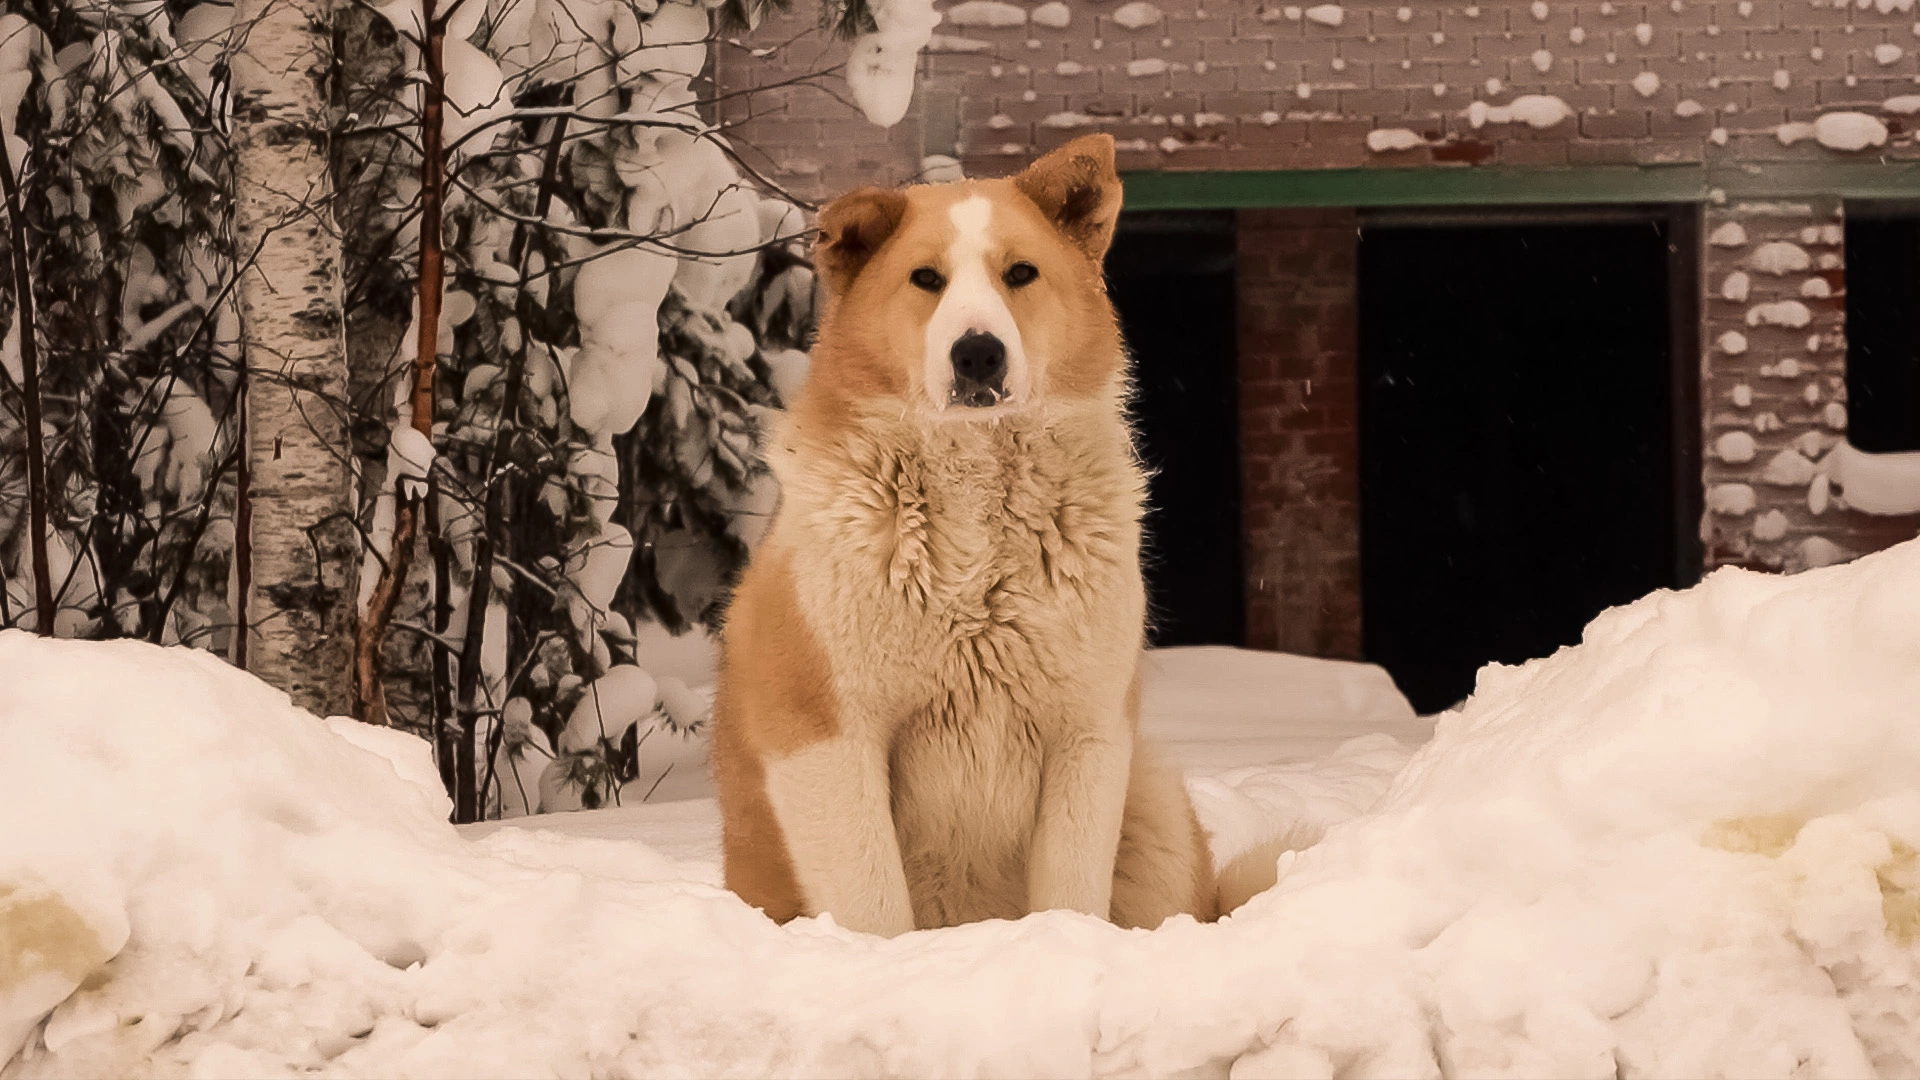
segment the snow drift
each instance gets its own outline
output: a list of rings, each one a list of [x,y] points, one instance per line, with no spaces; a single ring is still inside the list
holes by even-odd
[[[1784,579],[1725,569],[1690,591],[1658,594],[1595,619],[1581,645],[1518,668],[1495,667],[1394,779],[1356,785],[1372,807],[1282,861],[1280,885],[1227,921],[1131,932],[1066,912],[878,940],[809,919],[780,929],[712,885],[711,861],[682,862],[642,845],[505,827],[473,840],[449,828],[416,744],[292,711],[282,697],[200,653],[0,636],[0,725],[10,766],[0,812],[0,1054],[6,1075],[570,1075],[1859,1076],[1920,1070],[1920,863],[1920,618],[1920,541],[1857,562]],[[1196,789],[1313,786],[1311,770],[1239,770],[1196,779]],[[1350,772],[1380,736],[1329,758]],[[1218,833],[1222,801],[1200,799]]]

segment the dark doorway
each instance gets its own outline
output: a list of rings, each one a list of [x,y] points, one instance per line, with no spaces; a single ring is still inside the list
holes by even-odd
[[[1847,203],[1845,226],[1845,300],[1846,304],[1848,441],[1867,452],[1900,452],[1920,450],[1920,305],[1914,302],[1920,294],[1920,203]]]
[[[1476,670],[1490,660],[1515,664],[1578,641],[1583,626],[1600,611],[1697,575],[1697,549],[1681,537],[1695,528],[1686,506],[1697,479],[1693,364],[1678,372],[1670,357],[1695,355],[1675,337],[1692,321],[1668,285],[1690,298],[1693,277],[1674,274],[1692,218],[1662,210],[1541,218],[1369,218],[1363,224],[1360,263],[1363,636],[1367,658],[1385,666],[1419,711],[1433,712],[1456,703],[1472,690]]]
[[[1237,383],[1234,220],[1231,212],[1148,212],[1123,214],[1106,263],[1110,291],[1134,360],[1134,418],[1142,459],[1150,470],[1145,563],[1151,618],[1150,640],[1154,645],[1241,644],[1246,634]]]

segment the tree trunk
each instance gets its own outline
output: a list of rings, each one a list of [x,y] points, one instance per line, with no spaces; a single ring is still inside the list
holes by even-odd
[[[54,635],[55,602],[52,589],[47,548],[47,498],[37,351],[37,332],[23,198],[18,188],[14,163],[8,159],[5,130],[0,130],[0,189],[3,193],[10,232],[12,281],[16,300],[14,317],[18,325],[22,371],[23,420],[26,437],[30,565],[35,581],[35,631],[44,636]]]
[[[358,562],[346,397],[348,377],[342,330],[339,234],[333,220],[329,143],[330,6],[322,0],[237,0],[234,20],[239,43],[233,62],[235,218],[240,250],[259,253],[241,272],[239,293],[246,357],[251,572],[246,651],[250,670],[291,695],[295,703],[321,715],[346,713],[351,705],[350,668]]]
[[[417,338],[410,393],[409,422],[414,430],[431,444],[439,329],[445,288],[443,214],[446,179],[442,124],[445,95],[444,21],[436,17],[436,0],[421,0],[427,39],[422,43],[425,80],[421,83],[421,166]],[[419,530],[419,500],[409,498],[399,478],[389,476],[385,482],[395,486],[394,517],[391,550],[368,601],[353,649],[355,716],[366,723],[386,726],[389,722],[381,662],[382,647],[412,563]]]

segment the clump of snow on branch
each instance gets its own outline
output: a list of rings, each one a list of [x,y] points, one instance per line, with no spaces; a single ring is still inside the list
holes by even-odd
[[[846,67],[846,81],[862,111],[871,122],[887,128],[899,122],[905,115],[911,101],[919,55],[942,20],[930,0],[876,0],[870,6],[875,26],[855,39]]]

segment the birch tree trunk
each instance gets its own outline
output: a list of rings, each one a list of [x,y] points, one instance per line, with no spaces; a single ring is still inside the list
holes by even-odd
[[[322,715],[347,713],[352,702],[350,676],[358,565],[347,407],[348,373],[343,340],[340,239],[333,217],[328,130],[331,10],[325,0],[237,0],[235,15],[237,46],[233,60],[235,215],[241,257],[253,256],[241,273],[239,294],[246,354],[251,578],[245,617],[248,669],[291,695],[296,704]]]

